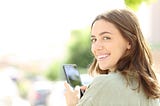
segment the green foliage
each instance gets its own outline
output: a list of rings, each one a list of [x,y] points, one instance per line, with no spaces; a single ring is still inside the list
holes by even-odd
[[[19,92],[21,97],[26,98],[27,98],[28,91],[28,87],[26,83],[27,82],[18,82],[17,84]]]
[[[138,10],[141,4],[144,3],[150,4],[152,2],[157,0],[124,0],[126,5],[132,9],[134,10]]]
[[[79,68],[87,68],[88,66],[91,62],[93,57],[92,56],[90,48],[90,32],[89,28],[85,28],[87,29],[80,29],[71,31],[71,38],[69,42],[68,53],[66,63],[71,64],[77,64]]]
[[[47,71],[46,69],[44,76],[45,74],[45,78],[46,76],[49,80],[54,81],[52,80],[57,80],[59,78],[60,74],[61,67],[60,62],[56,61],[52,63],[48,69]]]

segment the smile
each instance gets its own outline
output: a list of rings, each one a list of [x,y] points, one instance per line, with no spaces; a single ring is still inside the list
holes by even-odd
[[[97,60],[102,60],[106,59],[109,55],[99,55],[101,56],[97,56]]]

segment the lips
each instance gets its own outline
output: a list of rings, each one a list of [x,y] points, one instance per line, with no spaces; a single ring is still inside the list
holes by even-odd
[[[105,54],[103,55],[99,55],[97,56],[97,60],[103,60],[107,58],[110,54]]]

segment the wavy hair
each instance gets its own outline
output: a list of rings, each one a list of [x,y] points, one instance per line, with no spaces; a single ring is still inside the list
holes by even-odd
[[[155,98],[159,98],[160,96],[160,87],[157,80],[156,76],[153,69],[152,68],[152,58],[150,49],[145,40],[141,30],[140,27],[138,20],[136,16],[132,11],[125,9],[117,9],[98,15],[93,22],[91,26],[91,29],[95,21],[103,19],[104,20],[113,24],[120,32],[124,39],[125,39],[130,42],[131,46],[131,49],[125,54],[120,59],[116,65],[118,71],[122,73],[124,75],[128,82],[130,81],[129,77],[134,77],[138,82],[138,87],[135,89],[139,89],[141,87],[144,89],[145,93],[148,97]],[[89,68],[89,73],[92,74],[95,72],[101,74],[106,74],[110,71],[108,70],[102,70],[100,69],[96,59],[95,58]]]

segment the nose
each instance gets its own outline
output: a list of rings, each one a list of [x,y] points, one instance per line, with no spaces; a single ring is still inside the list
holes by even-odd
[[[96,50],[102,50],[103,49],[103,45],[102,42],[97,40],[93,45],[93,48]]]

